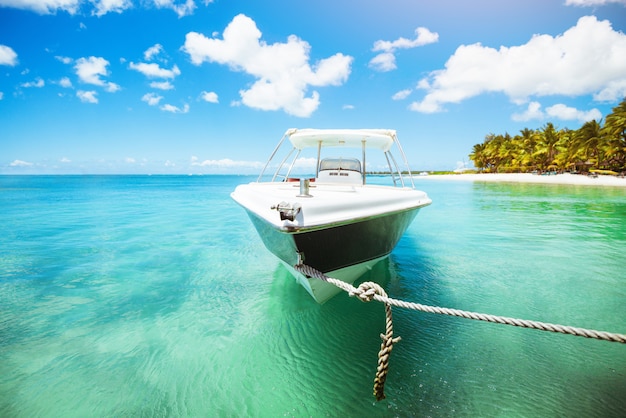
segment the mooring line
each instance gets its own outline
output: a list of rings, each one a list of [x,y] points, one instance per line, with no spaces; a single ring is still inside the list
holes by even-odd
[[[365,302],[375,300],[385,304],[387,321],[386,334],[380,334],[383,341],[379,355],[378,367],[374,385],[374,394],[378,401],[384,399],[384,385],[388,368],[389,355],[394,343],[400,340],[399,336],[393,339],[393,330],[391,322],[391,306],[393,306],[425,312],[514,326],[601,340],[626,344],[626,335],[622,334],[581,328],[493,315],[426,305],[389,298],[383,289],[377,284],[373,282],[365,282],[360,284],[358,288],[340,280],[329,277],[309,266],[302,264],[293,266],[297,271],[310,278],[316,278],[332,284]]]

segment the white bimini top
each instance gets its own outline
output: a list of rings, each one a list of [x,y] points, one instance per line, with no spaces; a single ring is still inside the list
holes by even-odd
[[[285,134],[296,149],[312,148],[320,146],[320,142],[322,147],[342,147],[361,148],[364,144],[366,148],[375,148],[386,152],[390,150],[397,136],[395,130],[381,129],[297,129],[293,128],[288,130]]]

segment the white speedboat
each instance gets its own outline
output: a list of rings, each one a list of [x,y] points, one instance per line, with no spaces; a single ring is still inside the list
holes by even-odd
[[[396,131],[380,129],[289,129],[279,142],[256,182],[239,185],[230,196],[245,209],[267,249],[280,259],[317,302],[322,303],[341,291],[336,287],[316,278],[305,277],[293,268],[297,264],[305,264],[329,276],[351,284],[381,260],[388,256],[421,208],[430,204],[431,200],[426,193],[415,189],[406,157],[397,138]],[[370,158],[370,150],[377,150],[382,155],[391,175],[387,185],[368,184],[366,173],[366,157]],[[301,161],[315,161],[314,173],[298,177],[294,175]],[[392,153],[392,148],[399,153],[405,168],[400,169]],[[304,153],[312,150],[314,156],[307,160]],[[286,149],[287,155],[280,158],[280,151]]]

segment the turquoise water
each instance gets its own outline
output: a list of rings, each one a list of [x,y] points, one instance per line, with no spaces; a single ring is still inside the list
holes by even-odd
[[[220,176],[110,176],[22,177],[0,176],[0,417],[170,416],[308,416],[619,417],[626,411],[626,345],[398,309],[394,309],[394,331],[403,339],[393,347],[384,401],[376,403],[371,391],[385,315],[382,305],[363,303],[342,294],[321,306],[316,304],[264,248],[243,211],[229,199],[233,187],[254,177]],[[422,210],[390,258],[378,265],[367,279],[381,280],[390,296],[415,302],[622,333],[626,333],[626,189],[539,185],[491,184],[418,180],[418,187],[428,192],[435,203]]]

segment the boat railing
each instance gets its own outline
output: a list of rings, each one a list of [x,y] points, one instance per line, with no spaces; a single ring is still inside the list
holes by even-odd
[[[273,159],[276,154],[281,147],[287,137],[287,134],[284,134],[279,142],[274,149],[272,153],[266,162],[266,163],[262,170],[257,179],[257,182],[260,182],[266,171],[270,163]],[[292,150],[283,160],[283,162],[277,171],[274,175],[272,179],[272,181],[274,181],[278,174],[278,170],[281,170],[280,169],[286,160],[293,151],[293,148]]]
[[[412,188],[416,188],[414,182],[409,163],[405,153],[395,133],[393,136],[393,140],[399,152],[405,166],[407,170],[407,176],[411,184],[410,184]],[[390,152],[387,152],[391,157],[394,163],[396,170],[400,177],[403,187],[405,187],[404,182],[404,177],[395,160]]]
[[[397,169],[393,169],[390,159],[390,155],[392,159],[394,157],[388,152],[386,152],[385,155],[390,172],[390,173],[394,186],[397,186],[397,182],[399,181],[403,184],[402,178],[400,173],[398,173]]]
[[[389,170],[394,186],[408,187],[415,188],[414,182],[406,155],[395,133],[392,140],[400,154],[401,161],[406,170],[402,170],[391,151],[387,150],[383,152],[387,161]],[[292,147],[276,167],[271,179],[272,182],[279,181],[287,181],[292,175],[293,170],[301,155],[302,148]],[[279,150],[292,132],[290,129],[281,139],[267,161],[256,182],[260,182],[270,168],[272,162],[276,157]],[[333,176],[333,180],[343,178],[344,182],[348,182],[345,177],[349,177],[352,184],[355,176],[349,174],[345,176],[346,172],[332,176],[324,174],[320,175],[322,169],[320,157],[321,145],[321,140],[318,146],[317,165],[315,177],[329,179]],[[359,164],[358,171],[358,177],[362,185],[366,183],[365,153],[366,143],[367,142],[363,141],[362,148],[363,156],[363,160],[353,159],[338,159],[338,161],[355,161]],[[340,169],[345,171],[346,167],[341,166]]]

